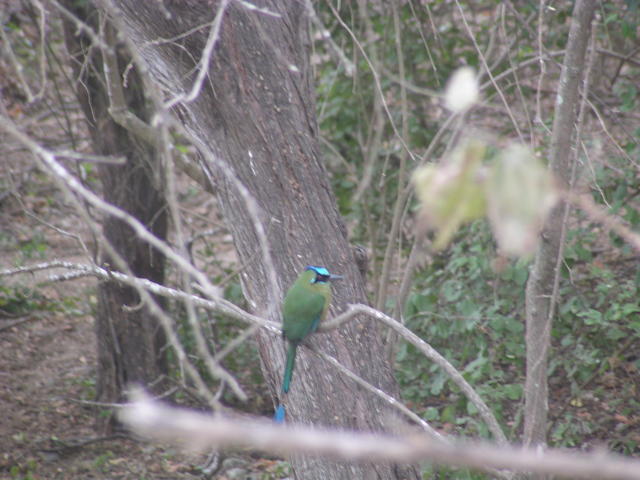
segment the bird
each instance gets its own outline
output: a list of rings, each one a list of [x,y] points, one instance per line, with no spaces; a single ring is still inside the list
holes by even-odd
[[[307,266],[299,275],[287,292],[284,299],[282,308],[283,318],[282,334],[288,346],[282,384],[282,393],[286,395],[289,391],[296,358],[297,348],[300,343],[317,329],[319,324],[326,316],[331,300],[331,288],[329,281],[337,280],[344,277],[332,274],[325,267],[317,266]],[[284,421],[284,407],[280,404],[276,410],[275,420],[279,422]]]

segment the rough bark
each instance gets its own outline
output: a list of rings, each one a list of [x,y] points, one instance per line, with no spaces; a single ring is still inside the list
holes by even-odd
[[[70,54],[76,94],[86,118],[95,154],[121,156],[127,158],[124,165],[99,165],[99,176],[102,183],[104,200],[126,211],[137,218],[161,239],[167,235],[167,218],[162,187],[157,180],[158,158],[153,148],[141,142],[111,119],[108,111],[109,100],[103,76],[102,60],[98,49],[90,48],[91,42],[85,35],[79,32],[75,24],[65,19],[65,41]],[[124,401],[124,389],[132,383],[144,385],[151,391],[160,392],[167,383],[158,380],[167,370],[165,356],[162,352],[165,342],[165,337],[158,323],[145,307],[139,308],[140,299],[135,289],[112,282],[101,282],[98,287],[98,305],[96,317],[97,356],[98,360],[96,394],[98,401],[112,403]],[[130,227],[120,220],[108,216],[103,222],[104,237],[124,260],[134,275],[162,284],[164,279],[164,258],[159,252],[137,239]],[[133,71],[126,93],[129,108],[141,118],[148,117],[140,81],[136,77]],[[66,6],[82,21],[94,27],[98,26],[98,11],[88,3],[66,1]],[[109,432],[114,425],[114,417],[98,415],[98,429]],[[104,254],[100,261],[115,268],[115,262]],[[128,62],[122,51],[117,56],[122,69]]]
[[[347,276],[334,290],[333,314],[343,309],[347,302],[366,302],[362,276],[359,272],[319,153],[318,134],[308,54],[309,34],[304,2],[263,1],[255,3],[281,15],[277,18],[247,9],[239,2],[230,2],[224,16],[219,39],[210,62],[209,76],[196,100],[178,106],[184,125],[232,172],[260,206],[260,218],[268,237],[268,247],[274,261],[280,297],[301,269],[310,264],[326,265],[331,271]],[[166,2],[162,3],[117,0],[115,14],[123,25],[149,67],[151,75],[173,94],[189,90],[195,77],[194,66],[202,54],[211,21],[218,9],[219,2]],[[288,421],[373,431],[385,430],[389,408],[326,365],[303,346],[299,351],[292,389],[285,400]],[[241,194],[217,162],[210,162],[223,211],[244,269],[242,277],[244,292],[255,312],[279,320],[279,305],[269,305],[269,276],[260,253],[256,228]],[[310,342],[374,385],[394,395],[398,393],[390,365],[386,361],[376,329],[367,321],[357,321],[329,334],[314,335]],[[339,464],[316,458],[298,457],[291,459],[297,478],[311,479],[396,478],[418,478],[414,467],[379,464],[355,465]],[[284,347],[281,339],[265,333],[257,335],[264,376],[277,397],[284,363]],[[161,38],[174,38],[197,25],[208,26],[169,43],[146,43]]]
[[[541,241],[526,288],[526,328],[527,366],[525,392],[525,408],[524,445],[544,444],[546,439],[548,403],[547,367],[554,307],[552,302],[557,300],[554,286],[559,279],[563,246],[563,230],[567,205],[561,201],[552,211],[542,232]],[[570,189],[575,152],[571,150],[576,144],[574,124],[576,120],[580,86],[583,79],[586,51],[596,2],[592,0],[578,0],[575,4],[555,108],[550,151],[550,167],[564,190]]]

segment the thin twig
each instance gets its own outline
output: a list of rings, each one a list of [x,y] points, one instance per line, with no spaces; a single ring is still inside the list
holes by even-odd
[[[331,36],[331,32],[326,28],[319,17],[316,13],[313,4],[310,0],[305,0],[305,4],[309,17],[319,30],[322,40],[326,42],[329,47],[329,51],[333,53],[338,59],[339,63],[343,65],[347,76],[352,77],[356,70],[354,63],[349,60],[344,52],[335,42]]]
[[[640,234],[635,232],[618,217],[607,212],[607,209],[594,202],[590,195],[586,194],[578,195],[575,194],[564,197],[570,202],[575,206],[583,210],[592,221],[600,223],[608,230],[620,236],[637,251],[640,252]]]
[[[136,218],[124,211],[104,201],[83,185],[60,164],[53,154],[18,129],[11,120],[3,116],[0,120],[0,128],[15,138],[32,151],[44,168],[50,171],[54,179],[76,205],[79,212],[84,213],[85,218],[96,236],[102,237],[102,233],[90,220],[78,198],[79,197],[103,212],[111,215],[129,225],[138,236],[158,249],[165,257],[174,261],[184,271],[188,272],[200,283],[206,294],[212,298],[217,296],[217,291],[205,274],[196,268],[187,260],[176,252],[164,241],[153,234]],[[198,371],[188,358],[173,326],[173,321],[164,311],[150,294],[143,287],[136,290],[151,312],[160,322],[171,345],[180,361],[184,361],[188,373],[194,382],[200,394],[209,401],[212,408],[220,408],[219,402],[215,400]],[[224,370],[220,365],[211,375],[227,379],[234,392],[240,399],[245,400],[247,396],[233,376]],[[111,259],[115,261],[117,267],[128,273],[131,273],[127,264],[105,238],[104,245]]]
[[[181,103],[187,103],[191,102],[197,98],[199,94],[205,79],[209,72],[209,67],[215,45],[218,40],[223,17],[230,0],[222,0],[211,25],[210,31],[197,68],[198,73],[190,91],[187,95],[178,95],[167,102],[164,106],[164,110],[168,110]]]
[[[109,435],[84,439],[66,440],[56,439],[52,441],[59,446],[54,448],[40,449],[41,452],[58,453],[66,453],[80,449],[93,444],[125,439],[134,440],[134,439],[130,434],[124,433],[116,433]]]
[[[373,76],[377,91],[392,128],[399,141],[413,159],[414,155],[405,140],[400,133],[396,125],[385,98],[383,89],[381,85],[378,71],[374,67],[363,46],[353,32],[340,16],[338,12],[332,4],[328,3],[329,7],[340,24],[347,32],[354,42],[358,49],[362,54],[370,69]]]
[[[406,185],[407,151],[403,150],[400,154],[399,159],[400,163],[397,182],[398,182],[396,200],[394,204],[390,231],[388,237],[380,275],[378,281],[378,290],[376,296],[376,306],[377,310],[383,310],[387,300],[387,291],[391,269],[395,239],[399,233],[402,215],[405,205],[405,201],[403,191]],[[392,0],[391,4],[394,27],[396,54],[398,58],[398,69],[400,78],[405,79],[404,56],[402,52],[401,29],[396,0]],[[403,82],[400,86],[400,102],[402,118],[402,137],[408,139],[409,117],[406,87]],[[395,343],[390,331],[387,339],[388,355],[393,351]]]
[[[466,16],[459,0],[454,0],[459,10],[465,28],[476,50],[485,70],[498,94],[509,116],[518,136],[523,144],[525,143],[523,136],[517,121],[502,90],[495,80],[486,59],[477,42],[476,38],[467,21]]]

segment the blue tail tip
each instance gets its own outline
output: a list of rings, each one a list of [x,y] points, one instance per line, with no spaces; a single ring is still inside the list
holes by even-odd
[[[275,412],[274,419],[275,422],[280,424],[284,423],[285,419],[285,409],[283,405],[278,405]]]

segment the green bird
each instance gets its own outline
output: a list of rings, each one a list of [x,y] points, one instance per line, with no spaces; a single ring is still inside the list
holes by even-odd
[[[283,338],[287,339],[288,345],[282,387],[282,392],[286,394],[289,390],[298,346],[305,338],[316,330],[319,324],[326,316],[331,300],[331,288],[328,281],[342,279],[341,275],[332,275],[326,268],[317,266],[307,266],[304,271],[300,274],[288,291],[283,302]],[[284,409],[281,404],[276,411],[276,420],[281,422],[284,418]]]

